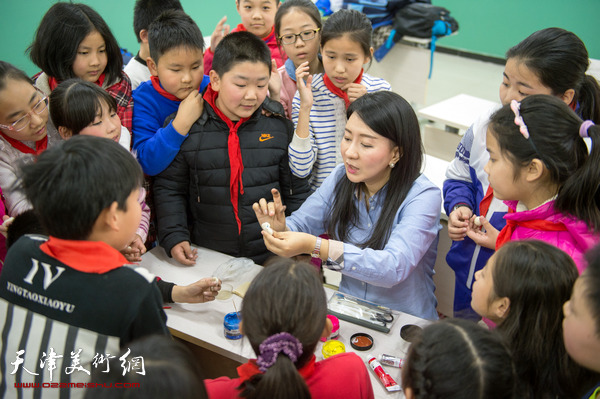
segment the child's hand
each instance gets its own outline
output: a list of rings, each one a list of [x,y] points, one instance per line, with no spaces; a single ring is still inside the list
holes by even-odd
[[[271,192],[273,196],[273,202],[268,202],[263,198],[260,199],[258,203],[255,202],[252,207],[255,212],[257,219],[261,225],[265,222],[270,223],[271,228],[275,231],[285,231],[286,228],[285,223],[285,211],[286,207],[282,203],[280,194],[277,189],[272,189]]]
[[[197,249],[192,249],[188,241],[184,241],[175,245],[171,250],[171,255],[175,260],[184,265],[190,266],[194,265],[197,258]]]
[[[140,236],[136,234],[135,238],[126,248],[121,251],[126,258],[129,262],[141,262],[141,257],[146,251],[145,246]]]
[[[2,234],[6,239],[7,235],[7,230],[10,225],[14,221],[14,217],[11,217],[7,215],[4,215],[2,218],[2,225],[0,225],[0,234]]]
[[[305,62],[300,64],[296,70],[296,74],[297,88],[299,92],[301,103],[301,108],[308,111],[312,108],[313,101],[312,86],[311,87],[313,77],[309,73],[309,62]],[[306,77],[306,83],[304,80]]]
[[[286,231],[280,232],[275,231],[272,235],[264,231],[262,233],[265,244],[268,250],[277,255],[285,257],[292,257],[297,255],[311,253],[315,247],[316,237],[306,233]]]
[[[270,78],[268,83],[269,97],[274,101],[280,101],[280,95],[282,83],[278,70],[277,66],[276,61],[272,59],[271,62],[271,71]]]
[[[364,95],[367,93],[367,88],[361,84],[354,83],[350,83],[346,85],[345,85],[343,89],[347,93],[350,103],[354,102],[355,100]]]
[[[214,31],[211,35],[211,40],[210,49],[213,53],[219,43],[223,38],[225,36],[229,33],[230,29],[229,25],[225,24],[227,18],[225,15],[217,24]]]
[[[200,117],[202,115],[204,102],[201,92],[200,94],[195,88],[180,104],[175,118],[172,123],[176,131],[180,134],[184,136],[188,134],[191,127]]]
[[[448,234],[451,240],[456,241],[462,241],[466,237],[469,224],[469,220],[473,214],[471,209],[465,206],[462,206],[452,211],[448,218]]]
[[[479,216],[478,218],[480,225],[475,224],[475,219],[477,216],[472,216],[469,221],[469,227],[467,232],[467,236],[473,240],[477,244],[481,246],[486,248],[495,249],[496,243],[499,233],[499,231],[492,225],[483,216]]]
[[[218,278],[211,277],[207,278],[204,278],[196,282],[186,286],[182,286],[174,285],[171,296],[174,302],[181,303],[201,303],[213,301],[221,288],[221,283]]]

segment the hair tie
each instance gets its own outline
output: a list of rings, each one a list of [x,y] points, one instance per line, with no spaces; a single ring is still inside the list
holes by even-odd
[[[259,347],[260,354],[259,355],[256,362],[261,372],[266,372],[266,370],[275,364],[277,358],[281,352],[290,358],[290,360],[295,364],[303,352],[301,342],[291,334],[286,332],[282,332],[273,335],[264,340]]]
[[[525,139],[529,139],[530,135],[528,131],[528,129],[519,111],[520,109],[520,103],[515,100],[511,100],[510,106],[515,115],[514,123],[518,126],[521,133]]]
[[[596,124],[594,122],[590,120],[586,120],[580,125],[579,132],[580,137],[584,138],[588,138],[589,136],[588,131],[589,127],[593,126]]]

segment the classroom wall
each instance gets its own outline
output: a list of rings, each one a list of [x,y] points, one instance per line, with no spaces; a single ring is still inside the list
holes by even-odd
[[[433,4],[447,8],[460,24],[458,34],[444,38],[437,43],[441,46],[481,54],[503,58],[506,51],[521,40],[537,30],[549,27],[560,27],[573,32],[579,36],[586,45],[590,58],[600,59],[600,0],[501,0],[433,0]]]
[[[600,59],[600,24],[598,18],[600,14],[600,0],[573,0],[569,2],[562,0],[433,0],[434,4],[447,7],[459,22],[460,26],[458,34],[444,38],[438,42],[440,46],[503,58],[506,50],[533,32],[544,27],[557,26],[573,31],[584,41],[592,58]],[[24,53],[31,41],[38,24],[46,10],[57,1],[53,0],[0,0],[3,18],[0,27],[0,59],[13,63],[31,75],[38,72],[38,68],[32,64]],[[138,47],[133,31],[132,25],[134,0],[105,0],[99,1],[83,0],[82,2],[91,5],[104,17],[122,47],[126,48],[135,53]],[[235,0],[214,1],[188,0],[181,0],[184,10],[193,17],[205,35],[210,36],[216,23],[223,15],[227,15],[229,23],[234,26],[241,22],[235,8]]]

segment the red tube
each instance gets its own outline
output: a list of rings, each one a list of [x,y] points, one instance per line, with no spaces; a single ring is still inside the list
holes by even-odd
[[[376,357],[371,355],[368,359],[367,362],[371,368],[376,374],[388,392],[393,392],[402,390],[401,388],[388,373],[387,374],[381,365],[377,360]]]

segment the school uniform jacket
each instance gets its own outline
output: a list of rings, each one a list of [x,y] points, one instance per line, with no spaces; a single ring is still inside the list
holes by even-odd
[[[172,247],[181,242],[186,241],[237,257],[248,257],[261,264],[268,255],[261,233],[261,229],[251,205],[263,198],[272,199],[271,188],[279,189],[288,213],[298,208],[308,195],[309,189],[306,180],[293,178],[289,169],[287,148],[292,136],[291,122],[281,117],[267,117],[261,114],[261,107],[237,130],[243,166],[242,182],[244,192],[239,191],[238,204],[238,215],[242,227],[238,226],[231,200],[230,189],[230,161],[228,153],[228,141],[229,129],[224,121],[219,118],[209,103],[205,101],[203,115],[193,125],[179,152],[169,167],[154,178],[154,186],[159,242],[170,257]],[[192,221],[188,229],[188,218]]]
[[[162,298],[154,282],[155,277],[142,268],[117,265],[126,259],[116,250],[104,243],[83,241],[68,241],[70,248],[82,246],[76,255],[86,271],[77,270],[41,250],[49,238],[31,235],[20,238],[9,251],[0,278],[0,329],[2,336],[0,351],[1,374],[0,379],[0,397],[15,397],[19,392],[29,398],[36,391],[45,398],[69,397],[68,389],[17,389],[14,384],[19,382],[52,383],[89,382],[89,376],[81,370],[68,374],[64,369],[72,365],[72,354],[81,349],[79,360],[84,369],[91,371],[93,358],[97,354],[117,356],[120,350],[133,340],[151,334],[169,334],[165,324],[166,316],[162,308]],[[43,371],[40,367],[40,359],[49,355],[52,351],[63,358],[56,359],[56,367],[51,381],[47,363]],[[16,366],[10,364],[15,362],[19,350],[24,350],[20,357],[24,360],[15,374],[10,375]],[[72,388],[70,397],[82,397],[86,389]],[[64,253],[55,249],[56,257]],[[99,364],[103,371],[106,364]],[[40,374],[35,377],[28,372]]]

